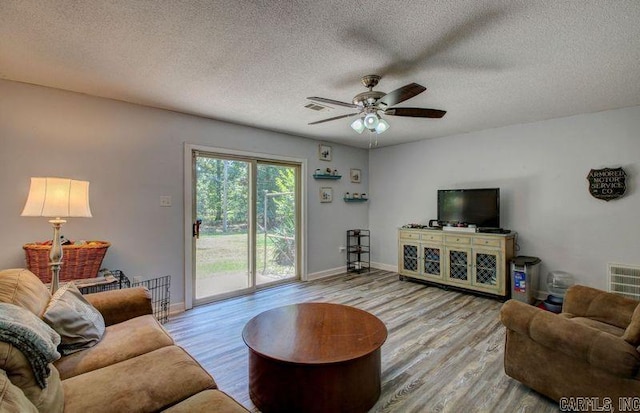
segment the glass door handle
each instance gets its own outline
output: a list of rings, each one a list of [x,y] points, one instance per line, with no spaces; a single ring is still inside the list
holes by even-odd
[[[192,229],[192,236],[196,238],[197,239],[199,239],[200,231],[200,226],[202,222],[202,220],[201,219],[197,219],[193,224]]]

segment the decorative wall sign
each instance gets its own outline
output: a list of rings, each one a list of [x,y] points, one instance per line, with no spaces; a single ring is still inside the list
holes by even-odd
[[[589,191],[592,196],[598,199],[609,201],[623,196],[626,190],[626,173],[621,167],[618,168],[591,169],[587,177],[589,184]]]
[[[323,144],[319,144],[319,159],[322,160],[327,161],[331,161],[332,159],[332,150],[331,146]]]

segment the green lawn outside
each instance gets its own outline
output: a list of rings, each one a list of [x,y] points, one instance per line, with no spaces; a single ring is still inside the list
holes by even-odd
[[[217,274],[247,272],[248,266],[248,235],[244,233],[203,235],[197,240],[196,263],[196,270],[197,278],[209,278]],[[286,267],[278,265],[271,260],[273,253],[273,243],[268,237],[266,243],[267,249],[266,254],[267,260],[265,269],[264,256],[265,239],[264,234],[258,234],[256,241],[257,247],[256,262],[258,273],[270,273],[288,276],[293,276],[294,267]]]

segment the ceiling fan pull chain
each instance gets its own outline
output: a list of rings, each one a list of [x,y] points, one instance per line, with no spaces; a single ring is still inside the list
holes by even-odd
[[[376,147],[378,146],[377,133],[375,135],[375,141],[372,140],[373,137],[375,132],[372,130],[370,130],[369,137],[369,149],[373,148],[371,147]]]

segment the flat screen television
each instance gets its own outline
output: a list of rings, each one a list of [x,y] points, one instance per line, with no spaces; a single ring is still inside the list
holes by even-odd
[[[499,188],[485,188],[481,189],[456,189],[438,190],[438,220],[440,225],[473,224],[480,228],[500,228],[500,192]]]

